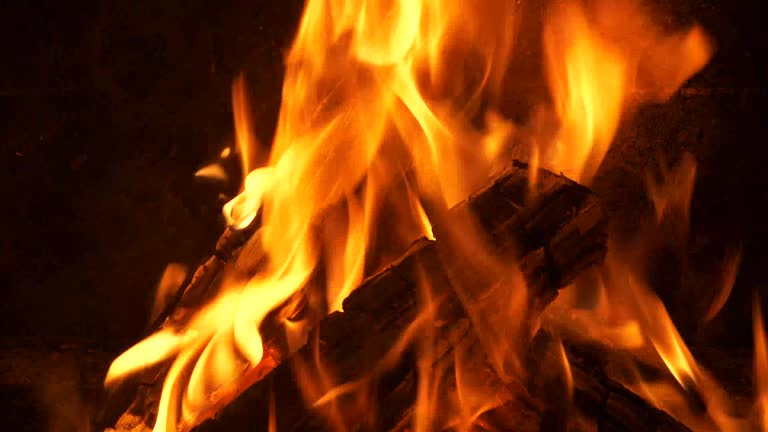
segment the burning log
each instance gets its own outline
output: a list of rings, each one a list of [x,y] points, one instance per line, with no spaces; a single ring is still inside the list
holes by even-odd
[[[531,200],[530,173],[526,164],[516,163],[488,186],[451,210],[445,219],[439,222],[435,233],[439,241],[417,240],[400,260],[368,280],[344,302],[344,313],[328,316],[320,327],[320,338],[325,346],[334,346],[330,338],[338,341],[338,365],[358,363],[356,357],[345,352],[359,347],[361,334],[346,336],[345,329],[379,329],[381,335],[366,342],[366,346],[390,347],[418,311],[416,290],[417,272],[422,271],[432,280],[432,284],[450,287],[450,277],[472,277],[469,265],[463,275],[445,273],[439,261],[463,259],[468,252],[451,231],[439,229],[459,220],[469,212],[475,216],[479,230],[487,234],[489,241],[499,255],[515,255],[532,291],[529,298],[531,316],[525,321],[533,324],[535,315],[556,296],[557,289],[565,285],[583,269],[600,261],[605,251],[604,212],[589,190],[565,178],[539,169],[535,198]],[[218,269],[249,247],[242,247],[249,234],[228,231],[219,242],[215,254],[198,270],[173,310],[167,314],[168,320],[182,320],[186,311],[206,298],[206,289],[215,280]],[[135,399],[134,404],[117,424],[132,427],[147,420],[157,397],[151,395],[156,393],[162,370],[154,368],[141,379],[145,395]],[[453,295],[454,299],[444,302],[450,316],[459,317],[460,301]],[[256,392],[288,368],[288,363],[270,374],[270,378],[255,386]],[[265,371],[261,368],[251,368],[251,378],[246,377],[243,382],[255,382]],[[264,363],[277,363],[277,354],[268,347]],[[371,359],[384,352],[379,350],[366,349],[359,352]],[[235,408],[249,398],[244,395],[234,404]],[[312,348],[305,347],[296,357],[306,355]],[[207,415],[217,412],[221,407],[220,401]],[[191,420],[193,425],[206,417]],[[242,385],[235,393],[245,390]]]
[[[320,323],[315,340],[245,391],[227,406],[217,402],[202,418],[186,419],[188,428],[216,412],[216,419],[203,423],[198,430],[237,430],[238,425],[268,424],[268,406],[275,405],[278,430],[306,430],[319,419],[307,412],[293,369],[298,364],[310,365],[317,349],[324,363],[332,364],[341,373],[336,378],[341,382],[351,382],[371,373],[370,366],[385,357],[417,317],[421,308],[419,298],[419,278],[427,277],[431,286],[441,287],[440,320],[451,324],[440,330],[448,341],[470,337],[465,304],[482,296],[484,289],[491,289],[491,285],[480,283],[468,295],[472,298],[460,298],[452,287],[459,279],[472,280],[478,273],[472,264],[448,267],[441,264],[467,262],[471,253],[450,224],[462,220],[467,211],[475,216],[480,230],[486,233],[495,253],[501,256],[511,256],[518,262],[529,287],[527,315],[522,321],[533,328],[541,310],[556,296],[558,289],[571,281],[580,271],[601,261],[605,251],[605,220],[603,210],[589,190],[561,176],[539,169],[535,198],[531,199],[528,166],[518,162],[490,185],[451,210],[445,219],[439,221],[435,233],[437,241],[420,239],[396,262],[367,280],[344,301],[344,312],[333,313]],[[393,412],[381,417],[382,424],[393,427],[405,408],[414,400],[406,382],[414,376],[412,365],[392,365],[377,384],[381,393],[388,395],[381,409]],[[441,345],[445,355],[452,350],[454,343],[446,342]],[[269,401],[274,389],[274,405]],[[257,381],[246,377],[243,382]],[[253,372],[263,376],[263,371]]]
[[[432,201],[456,203],[503,158],[503,147],[511,141],[531,148],[531,157],[587,183],[593,178],[615,135],[632,83],[644,88],[648,101],[664,100],[709,58],[712,49],[698,26],[677,35],[652,26],[634,6],[595,10],[602,19],[591,22],[591,12],[575,3],[546,12],[542,40],[552,104],[523,127],[498,115],[507,71],[516,11],[511,3],[468,9],[437,2],[404,6],[395,14],[354,1],[339,14],[338,5],[310,2],[287,59],[279,121],[267,165],[253,170],[248,161],[254,147],[243,98],[234,100],[236,136],[243,160],[244,190],[226,211],[234,226],[246,225],[260,208],[265,213],[264,239],[226,239],[195,277],[165,321],[165,327],[118,357],[107,376],[108,384],[145,368],[148,403],[141,402],[134,422],[119,422],[130,429],[154,422],[152,411],[157,406],[157,430],[207,428],[215,414],[226,431],[261,423],[282,429],[398,429],[413,406],[416,429],[430,429],[436,414],[418,403],[434,404],[438,398],[422,397],[425,376],[439,385],[445,377],[432,375],[429,369],[454,370],[456,388],[463,363],[474,364],[496,400],[455,417],[468,427],[482,414],[502,406],[539,416],[538,428],[551,429],[561,415],[562,393],[543,391],[563,378],[546,370],[568,369],[565,351],[559,342],[537,354],[536,333],[542,311],[577,273],[603,259],[606,241],[604,212],[589,190],[560,176],[515,164],[491,185],[447,212],[438,204],[434,215],[423,209]],[[380,232],[371,228],[388,227],[385,202],[393,189],[393,173],[415,176],[418,194],[406,185],[404,219],[431,237],[433,221],[437,240],[420,239],[396,262],[364,282],[356,293],[348,295],[367,271],[374,271],[393,256],[370,238],[393,236],[397,254],[415,234],[410,226]],[[483,73],[451,73],[454,64],[464,64]],[[314,327],[312,341],[287,360]],[[166,375],[160,401],[156,403],[159,378]],[[572,375],[565,373],[564,389],[573,391]],[[664,47],[653,55],[646,55],[646,46]]]
[[[467,312],[467,298],[461,298],[451,285],[458,279],[472,278],[475,273],[470,265],[455,269],[441,265],[441,261],[462,262],[472,250],[465,250],[453,230],[440,230],[464,212],[472,212],[498,255],[512,255],[517,261],[530,289],[526,325],[534,326],[541,310],[582,270],[601,261],[605,250],[605,220],[603,210],[589,190],[561,176],[540,169],[535,199],[530,199],[528,166],[519,162],[484,189],[453,209],[435,230],[437,241],[418,239],[400,259],[366,281],[344,301],[344,312],[336,312],[321,321],[310,343],[277,366],[281,353],[269,348],[263,366],[250,369],[230,395],[212,402],[210,410],[181,424],[183,430],[212,431],[236,431],[276,425],[278,430],[328,430],[327,418],[318,414],[325,408],[312,409],[298,382],[302,372],[312,371],[317,359],[334,367],[336,381],[376,388],[375,422],[359,419],[364,430],[404,430],[411,424],[419,374],[411,351],[394,360],[390,354],[420,315],[419,277],[427,277],[431,286],[441,286],[439,308],[429,321],[446,323],[435,327],[434,367],[452,368],[457,351],[473,350],[480,342]],[[532,376],[525,392],[495,377],[500,405],[483,414],[477,424],[500,427],[512,420],[518,430],[522,421],[525,430],[540,430],[579,421],[599,430],[689,430],[601,372],[597,362],[568,349],[573,405],[581,415],[564,415],[562,403],[551,399],[551,388],[537,388],[535,363],[548,368],[544,353],[531,348],[528,353]],[[117,425],[117,430],[148,431],[155,390],[143,393]],[[185,315],[181,311],[200,302],[215,270],[209,260],[197,273],[168,319]],[[229,261],[244,253],[246,235],[230,233],[222,237],[212,260]],[[480,282],[472,296],[481,296],[488,287]],[[546,332],[540,331],[535,340],[546,339]]]
[[[564,349],[570,365],[569,372],[572,389],[571,400],[557,402],[552,400],[552,392],[558,399],[563,390],[550,387],[538,389],[529,387],[530,393],[509,394],[502,389],[497,396],[505,401],[501,405],[482,414],[477,422],[478,427],[472,430],[513,430],[524,431],[563,430],[611,432],[616,431],[647,431],[690,432],[690,429],[665,412],[657,408],[603,372],[599,366],[600,362],[586,354],[582,347],[569,346]],[[410,430],[414,412],[410,406],[400,401],[401,417],[394,427],[386,427],[392,431]],[[402,399],[405,388],[412,393],[415,389],[416,374],[409,374],[392,394]],[[545,359],[538,357],[539,367],[553,367]],[[549,339],[548,333],[542,330],[540,339]],[[464,327],[464,335],[470,335],[470,331]],[[217,431],[226,429],[210,428],[205,430]],[[465,343],[472,338],[468,337]]]
[[[200,424],[195,430],[201,432],[249,430],[270,424],[280,430],[324,431],[329,429],[326,403],[309,400],[302,393],[299,382],[318,359],[334,368],[336,381],[376,389],[377,401],[367,404],[366,410],[376,410],[375,420],[361,418],[354,426],[366,430],[410,430],[419,373],[413,353],[406,353],[401,361],[392,361],[387,357],[419,318],[419,276],[427,277],[431,286],[449,286],[457,279],[439,262],[466,251],[456,250],[451,233],[436,231],[438,241],[418,240],[396,263],[369,279],[346,299],[343,312],[335,312],[320,323],[313,341],[241,394],[230,404],[219,409],[215,417]],[[601,261],[604,250],[604,220],[602,210],[588,190],[562,177],[542,171],[541,195],[526,207],[524,190],[518,182],[527,178],[524,165],[516,164],[514,169],[452,211],[457,214],[465,209],[477,212],[483,229],[489,233],[498,254],[513,253],[520,259],[522,272],[532,291],[526,323],[532,323],[561,286],[567,285],[582,269]],[[488,371],[498,391],[499,406],[482,414],[477,424],[496,428],[522,430],[551,430],[574,425],[599,430],[644,430],[689,431],[686,427],[601,372],[597,362],[575,350],[568,350],[573,401],[578,415],[563,415],[563,405],[551,400],[552,388],[535,381],[544,368],[551,367],[541,346],[551,344],[546,331],[539,331],[528,352],[531,381],[523,392]],[[465,304],[450,287],[439,293],[446,296],[427,325],[436,324],[432,369],[455,367],[456,353],[481,351],[479,339],[467,312]],[[333,402],[346,409],[360,401],[346,399],[341,386]],[[459,272],[473,274],[472,268],[459,268]],[[475,363],[474,368],[487,370],[487,365]]]
[[[651,431],[690,432],[690,429],[665,412],[654,407],[648,402],[619,383],[604,374],[592,364],[571,351],[568,357],[572,367],[574,387],[574,404],[584,415],[590,417],[589,422],[596,426],[596,430],[605,431]]]

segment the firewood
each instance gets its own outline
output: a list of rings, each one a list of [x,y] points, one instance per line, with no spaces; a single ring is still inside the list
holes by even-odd
[[[404,362],[388,365],[387,370],[377,370],[377,364],[398,341],[422,308],[419,298],[419,278],[427,277],[431,286],[438,288],[441,299],[436,321],[450,323],[438,330],[446,353],[471,333],[460,329],[468,323],[465,307],[473,298],[460,298],[452,287],[458,281],[472,281],[477,278],[477,285],[469,295],[479,299],[492,284],[480,283],[481,274],[471,261],[474,251],[467,249],[453,223],[463,223],[465,214],[475,215],[479,230],[487,235],[496,256],[510,256],[518,262],[529,287],[528,316],[519,318],[533,327],[538,314],[556,295],[558,289],[566,285],[582,270],[601,261],[605,252],[605,215],[594,195],[587,189],[561,176],[540,169],[534,199],[530,200],[527,165],[517,162],[490,185],[455,207],[435,227],[436,242],[421,238],[396,262],[367,280],[344,301],[343,312],[333,313],[321,321],[312,341],[225,406],[218,405],[205,415],[216,413],[216,417],[200,424],[198,431],[250,430],[267,425],[270,405],[274,406],[278,430],[323,430],[327,427],[322,418],[307,408],[298,385],[295,368],[312,365],[316,350],[324,363],[335,370],[337,382],[353,382],[367,376],[378,374],[375,385],[378,394],[384,395],[378,424],[368,425],[373,431],[394,427],[405,409],[413,403],[413,391],[414,369],[406,353]],[[182,429],[192,427],[206,417],[187,419]],[[465,336],[456,338],[457,331]]]
[[[319,333],[324,346],[331,347],[330,338],[340,341],[337,356],[323,355],[332,365],[363,364],[345,352],[361,345],[388,348],[417,312],[415,286],[417,265],[424,267],[434,285],[450,286],[450,277],[473,277],[472,267],[464,265],[465,274],[447,274],[439,263],[440,259],[455,262],[469,253],[453,234],[456,230],[440,228],[462,221],[468,212],[474,216],[480,231],[486,234],[499,255],[513,254],[518,260],[531,288],[529,312],[535,314],[554,298],[557,289],[572,279],[580,270],[602,260],[605,248],[604,214],[594,197],[587,189],[565,178],[543,170],[539,170],[535,198],[530,202],[529,174],[527,165],[517,162],[488,186],[451,210],[445,220],[438,221],[436,230],[437,242],[420,240],[397,262],[368,280],[344,302],[344,314],[334,314],[325,319]],[[222,263],[236,253],[237,246],[219,247],[216,254],[200,269],[168,320],[181,316],[199,302]],[[266,346],[264,363],[249,370],[232,393],[239,393],[261,378],[275,364],[280,361],[280,353]],[[213,403],[211,409],[187,423],[193,425],[216,412],[229,400],[225,398]],[[285,372],[287,364],[270,374],[271,378],[254,387],[261,388],[277,376],[284,376],[280,381],[292,382],[291,373]],[[345,335],[345,328],[378,329],[378,335]],[[156,388],[162,370],[154,370],[155,376],[144,381],[147,389]],[[303,406],[294,385],[294,393],[290,403],[279,403],[279,407]],[[123,416],[151,418],[142,412],[152,407],[140,406]],[[218,244],[235,245],[245,236],[234,237],[231,233]],[[375,360],[382,351],[369,348],[361,351],[369,360]],[[458,310],[459,300],[444,303]],[[307,355],[308,347],[295,356]],[[353,367],[339,367],[343,370],[354,371]]]

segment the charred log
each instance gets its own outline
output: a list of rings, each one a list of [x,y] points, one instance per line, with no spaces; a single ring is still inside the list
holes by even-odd
[[[356,382],[360,385],[373,386],[378,397],[376,423],[358,426],[372,430],[395,429],[414,400],[416,374],[412,357],[407,352],[399,362],[387,362],[386,358],[423,309],[424,300],[419,291],[420,282],[426,277],[429,286],[436,287],[440,305],[433,322],[448,323],[434,330],[438,336],[436,361],[449,361],[456,344],[479,343],[469,323],[467,307],[496,286],[496,281],[483,280],[483,273],[472,261],[473,250],[461,238],[462,229],[478,229],[485,233],[497,256],[508,256],[518,263],[529,288],[526,325],[534,325],[539,313],[556,295],[558,289],[566,285],[582,270],[601,261],[605,251],[605,218],[602,208],[589,190],[563,177],[541,170],[535,198],[530,198],[527,165],[517,163],[493,183],[453,209],[434,231],[437,241],[419,240],[395,263],[366,281],[344,301],[344,311],[332,314],[321,322],[312,341],[225,406],[216,406],[216,418],[203,422],[196,431],[244,430],[268,424],[271,406],[278,430],[325,430],[328,426],[324,417],[305,407],[310,403],[299,389],[297,374],[312,369],[316,359],[333,368],[335,381],[342,383]],[[468,213],[475,215],[477,226],[456,228]],[[458,293],[456,286],[476,281],[471,292]],[[186,424],[193,426],[200,418]],[[529,405],[536,405],[532,398]]]
[[[316,357],[333,366],[337,382],[353,382],[365,376],[374,376],[363,385],[375,386],[377,416],[374,424],[361,420],[360,428],[372,430],[404,430],[410,426],[418,376],[413,358],[408,351],[398,363],[380,367],[380,362],[400,339],[421,310],[418,277],[428,277],[430,285],[445,287],[439,310],[440,321],[448,323],[436,328],[435,367],[451,367],[454,352],[480,343],[465,309],[466,298],[460,299],[452,287],[456,280],[471,279],[478,273],[469,265],[447,270],[441,263],[466,260],[469,253],[452,229],[440,230],[468,212],[474,214],[481,231],[486,233],[497,254],[515,256],[531,291],[527,321],[532,322],[561,288],[583,269],[600,261],[605,247],[604,218],[602,210],[588,190],[559,176],[542,171],[536,199],[530,202],[527,166],[517,164],[490,186],[453,209],[435,232],[440,241],[419,240],[396,262],[368,280],[344,302],[344,312],[333,314],[321,322],[311,343],[279,366],[280,353],[269,350],[262,368],[253,368],[241,384],[241,393],[230,405],[214,404],[204,416],[217,415],[195,428],[202,431],[266,429],[271,419],[279,430],[328,430],[327,418],[320,415],[302,393],[297,382],[297,368],[312,368]],[[479,429],[512,427],[517,430],[654,430],[687,431],[685,427],[605,375],[589,360],[569,352],[573,391],[573,408],[564,407],[540,382],[532,382],[523,392],[495,377],[501,404],[481,416],[477,423]],[[200,269],[174,310],[192,308],[204,298],[212,267],[210,261]],[[118,426],[119,430],[149,430],[153,400],[135,400],[134,412],[145,413],[141,417],[126,415]],[[241,246],[247,237],[225,237],[220,244],[234,245],[225,256],[218,249],[212,260],[227,261],[253,251]],[[531,364],[547,365],[543,353],[531,352]],[[480,296],[488,287],[479,282],[476,292],[470,294]],[[181,427],[191,428],[203,417],[190,421]],[[167,319],[184,316],[175,311]]]
[[[600,432],[627,431],[650,431],[689,432],[690,429],[665,412],[655,407],[620,383],[611,378],[601,370],[590,356],[585,356],[577,346],[566,349],[571,367],[574,388],[573,399],[574,405],[580,412],[582,418],[586,417]]]
[[[322,359],[345,373],[337,377],[341,381],[351,381],[367,372],[364,366],[373,364],[393,346],[420,309],[417,290],[419,277],[428,277],[430,286],[443,287],[441,314],[452,323],[465,316],[463,305],[482,295],[494,282],[478,283],[471,293],[463,292],[465,298],[458,298],[452,284],[482,276],[471,262],[473,252],[457,234],[463,230],[476,230],[486,237],[497,256],[512,256],[518,263],[529,285],[529,316],[522,320],[532,325],[537,315],[556,295],[557,289],[565,285],[583,269],[601,261],[605,250],[605,220],[603,211],[589,190],[563,177],[541,170],[537,173],[538,181],[534,189],[529,186],[530,173],[526,164],[517,162],[490,185],[454,208],[438,223],[435,233],[438,241],[418,240],[397,262],[370,278],[344,302],[344,313],[336,313],[323,320],[315,339],[323,348]],[[263,399],[265,388],[280,388],[280,394],[275,394],[277,406],[289,413],[306,412],[291,367],[300,361],[309,362],[316,346],[310,344],[262,380],[263,376],[280,361],[281,351],[267,345],[262,363],[248,370],[231,393],[236,395],[256,383],[227,408],[223,406],[232,399],[226,397],[213,402],[210,410],[187,422],[190,427],[221,410],[220,420],[244,407],[251,424],[264,424],[253,411],[254,407],[269,407],[268,401],[248,402],[254,398]],[[166,322],[183,320],[186,312],[202,302],[225,261],[234,259],[249,247],[241,247],[248,235],[228,231],[219,243],[213,257],[198,270],[173,310],[167,316]],[[143,386],[144,394],[136,399],[132,407],[117,424],[131,425],[127,430],[151,422],[162,370],[153,370],[144,375]],[[396,366],[387,374],[395,385],[401,381]],[[451,262],[458,272],[445,267],[442,262]],[[470,226],[454,227],[469,220],[476,221]],[[297,420],[297,416],[289,414],[288,419]]]

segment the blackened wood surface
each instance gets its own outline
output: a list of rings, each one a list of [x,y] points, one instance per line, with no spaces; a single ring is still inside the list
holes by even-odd
[[[267,426],[269,398],[274,397],[278,430],[323,430],[326,426],[321,418],[308,411],[297,384],[293,368],[298,363],[311,368],[316,350],[323,362],[337,371],[336,378],[340,383],[354,381],[371,374],[377,375],[377,389],[386,399],[379,408],[384,414],[370,428],[377,430],[394,426],[413,401],[413,392],[401,390],[414,368],[407,362],[392,366],[388,372],[379,371],[377,365],[397,342],[423,307],[420,303],[419,282],[425,279],[441,300],[436,321],[451,323],[438,331],[445,336],[447,352],[470,331],[464,306],[483,295],[496,282],[482,279],[486,276],[476,265],[462,238],[464,227],[449,224],[464,224],[466,214],[477,214],[477,223],[494,248],[494,256],[517,259],[530,288],[530,313],[535,316],[556,294],[557,289],[565,285],[583,269],[601,261],[605,251],[605,217],[603,210],[589,190],[561,176],[540,169],[536,196],[529,204],[528,171],[526,164],[517,163],[486,188],[455,207],[435,230],[436,241],[418,240],[398,261],[366,281],[344,301],[344,312],[333,313],[321,322],[315,340],[220,411],[216,418],[202,424],[198,431],[230,431],[259,429]],[[456,283],[465,286],[469,281],[477,281],[470,293],[457,294]],[[536,316],[518,318],[532,323]]]

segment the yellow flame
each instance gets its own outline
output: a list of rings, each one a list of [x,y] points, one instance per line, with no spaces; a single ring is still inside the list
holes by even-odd
[[[588,9],[576,1],[558,2],[550,11],[544,33],[547,73],[556,111],[561,122],[560,134],[547,150],[549,166],[580,182],[589,183],[597,171],[615,136],[619,122],[633,92],[637,97],[635,102],[662,100],[670,96],[693,74],[706,64],[712,53],[711,44],[697,25],[685,32],[674,34],[663,32],[651,23],[637,1],[621,1],[599,0]]]
[[[269,157],[261,154],[251,121],[245,78],[238,75],[232,86],[235,144],[241,159],[244,181],[242,192],[224,206],[223,212],[231,228],[242,229],[259,222],[259,264],[251,275],[239,270],[248,266],[226,265],[210,290],[217,295],[185,322],[160,330],[114,360],[107,383],[156,363],[171,361],[163,388],[155,432],[174,430],[182,419],[186,428],[194,425],[214,393],[263,360],[266,345],[278,335],[261,332],[267,328],[281,327],[292,350],[304,342],[311,320],[290,320],[297,311],[312,318],[341,309],[343,300],[389,253],[398,255],[420,234],[434,239],[430,218],[463,200],[486,182],[517,135],[517,125],[498,114],[518,19],[516,1],[480,0],[469,6],[462,0],[308,0],[293,44],[287,56],[282,105]],[[593,177],[615,134],[633,85],[640,83],[653,100],[667,96],[705,63],[712,51],[699,28],[670,36],[651,26],[633,2],[604,2],[588,10],[574,0],[549,13],[544,30],[545,61],[554,108],[561,126],[554,143],[536,134],[520,145],[534,145],[532,165],[553,168],[586,183]],[[468,311],[492,367],[502,380],[513,381],[524,375],[520,342],[530,337],[538,322],[529,327],[527,290],[517,267],[494,257],[471,220],[452,220],[447,242],[459,250],[491,287],[485,298],[473,298],[470,291],[477,280],[450,280]],[[638,309],[652,341],[679,379],[697,375],[692,361],[661,309],[650,300],[649,309]],[[460,387],[452,404],[460,413],[454,423],[468,429],[481,413],[498,403],[477,389],[460,357],[455,379]],[[425,430],[433,425],[434,399],[416,407],[415,430]],[[316,399],[336,384],[321,367],[318,388],[311,391]],[[419,400],[437,395],[440,380],[437,376],[419,389]],[[420,368],[432,365],[428,348]],[[332,424],[343,423],[334,405]],[[302,385],[313,388],[311,376],[300,379]],[[657,44],[666,57],[649,54]],[[211,167],[202,173],[220,175]],[[530,183],[537,183],[535,168]]]
[[[195,172],[195,177],[204,178],[214,180],[223,181],[227,181],[228,177],[222,166],[217,163],[209,164]]]
[[[662,179],[659,183],[649,178],[647,183],[656,215],[650,218],[649,227],[637,233],[640,241],[624,247],[615,240],[609,241],[609,250],[597,283],[586,276],[556,301],[547,317],[560,330],[571,337],[586,338],[617,348],[632,350],[634,358],[653,364],[656,354],[678,384],[672,385],[668,382],[648,382],[638,374],[628,385],[652,402],[695,430],[739,431],[746,428],[746,420],[733,415],[732,401],[722,387],[698,364],[672,320],[664,304],[649,285],[644,263],[653,252],[652,245],[665,231],[659,228],[671,222],[687,229],[690,204],[696,167],[692,157],[685,155],[679,164],[672,168],[662,167]],[[726,259],[723,291],[716,297],[705,318],[714,316],[724,303],[733,284],[740,254],[736,253]],[[692,406],[691,399],[702,401],[707,414],[702,416],[701,407]],[[583,307],[584,299],[592,299],[591,307]]]
[[[611,143],[622,111],[622,103],[628,88],[628,60],[602,36],[601,29],[591,26],[582,7],[577,3],[571,2],[555,9],[545,32],[545,45],[550,82],[555,98],[555,107],[563,124],[560,136],[555,144],[555,165],[567,175],[577,180],[588,181],[593,175]]]
[[[114,360],[109,369],[105,381],[105,385],[110,385],[119,378],[148,366],[158,363],[178,351],[182,337],[169,331],[161,331],[150,336],[138,344],[129,349]]]
[[[567,395],[570,400],[573,396],[574,388],[573,377],[570,362],[566,354],[565,349],[561,341],[558,344],[558,352],[559,358],[562,363],[562,365],[565,377],[565,382]]]
[[[248,101],[247,92],[244,76],[242,74],[237,76],[232,85],[232,103],[234,119],[236,146],[240,154],[242,173],[244,177],[250,173],[257,156],[256,152],[259,150],[260,145],[255,135],[250,119],[250,109]],[[221,157],[224,158],[228,157],[230,152],[229,146],[222,151]]]
[[[239,229],[245,228],[251,224],[262,205],[262,201],[266,190],[270,187],[271,178],[273,171],[270,167],[266,167],[256,169],[249,173],[244,182],[244,191],[239,195],[224,205],[223,212],[229,225]]]

